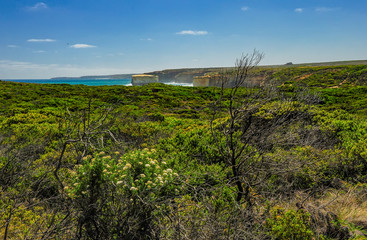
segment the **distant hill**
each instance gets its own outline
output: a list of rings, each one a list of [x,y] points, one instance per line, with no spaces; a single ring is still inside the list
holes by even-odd
[[[304,66],[331,66],[350,65],[367,65],[367,60],[351,60],[349,61],[339,61],[327,62],[309,63],[303,63],[297,64],[287,63],[283,65],[271,65],[261,66],[264,67],[289,67],[293,66],[297,67]]]

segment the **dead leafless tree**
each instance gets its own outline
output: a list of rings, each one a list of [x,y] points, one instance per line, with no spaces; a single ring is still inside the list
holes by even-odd
[[[92,100],[90,100],[87,107],[75,113],[71,113],[67,108],[63,119],[59,125],[59,130],[62,136],[60,139],[61,147],[61,151],[55,166],[53,173],[59,184],[63,189],[63,185],[58,176],[58,172],[62,166],[62,160],[68,148],[72,148],[78,163],[85,156],[91,151],[99,150],[104,148],[106,139],[110,139],[114,142],[118,144],[120,143],[110,129],[114,122],[114,118],[111,116],[114,108],[109,107],[93,109],[92,104]]]
[[[248,203],[252,203],[249,198],[250,188],[249,179],[243,178],[244,172],[248,172],[248,168],[251,168],[253,158],[256,152],[248,153],[249,142],[254,132],[249,133],[252,125],[252,116],[255,109],[249,104],[244,105],[243,100],[239,98],[238,93],[240,87],[244,84],[253,68],[260,62],[264,55],[258,51],[254,50],[252,54],[242,55],[242,57],[236,61],[236,65],[235,70],[231,73],[221,74],[221,87],[219,97],[212,107],[213,112],[210,124],[212,135],[216,143],[217,148],[225,162],[232,170],[232,182],[237,188],[237,202],[240,202],[244,196]],[[215,125],[219,115],[224,109],[229,115],[228,119],[218,125]],[[225,86],[231,86],[228,96],[225,96]]]
[[[225,73],[221,75],[222,81],[218,99],[212,106],[212,113],[210,123],[211,132],[215,143],[215,147],[220,154],[226,166],[232,170],[231,183],[236,189],[236,199],[239,204],[243,199],[251,210],[254,203],[254,188],[263,182],[269,176],[274,173],[267,168],[272,165],[272,171],[275,171],[282,166],[276,166],[272,164],[270,159],[263,157],[264,153],[271,151],[280,131],[289,125],[303,118],[307,115],[307,111],[298,109],[299,106],[296,98],[288,97],[282,95],[275,86],[264,84],[256,88],[243,88],[252,72],[262,59],[264,55],[258,51],[254,50],[252,54],[242,55],[242,57],[236,61],[236,66],[234,71]],[[262,116],[258,112],[265,112],[270,117]],[[273,102],[277,103],[270,106],[266,105]]]

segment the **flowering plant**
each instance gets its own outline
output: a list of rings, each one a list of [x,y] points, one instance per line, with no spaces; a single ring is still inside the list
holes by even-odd
[[[172,184],[174,179],[179,175],[167,166],[166,162],[157,160],[157,154],[155,150],[144,149],[142,150],[136,150],[125,154],[121,156],[117,151],[112,156],[102,152],[93,156],[88,156],[83,159],[84,162],[80,165],[75,166],[75,170],[71,171],[72,179],[65,188],[71,198],[84,197],[101,188],[102,185],[112,187],[117,191],[121,191],[131,195],[135,195],[143,193],[157,194],[161,191],[170,191],[175,190]]]

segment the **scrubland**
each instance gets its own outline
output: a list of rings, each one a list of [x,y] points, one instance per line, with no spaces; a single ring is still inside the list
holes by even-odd
[[[5,239],[367,239],[367,65],[352,65],[347,66],[290,67],[254,70],[271,72],[261,87],[231,89],[186,87],[152,84],[140,87],[24,84],[0,81],[0,238]]]

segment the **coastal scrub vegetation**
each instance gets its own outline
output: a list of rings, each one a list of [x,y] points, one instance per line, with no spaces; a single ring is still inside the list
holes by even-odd
[[[200,88],[164,85],[157,83],[139,87],[29,84],[0,81],[0,238],[5,239],[367,239],[367,99],[367,65],[308,67],[290,66],[265,70],[254,66],[262,59],[261,53],[255,52],[240,58],[234,71],[221,75],[224,81],[234,77],[240,82],[231,88],[210,87]],[[248,88],[240,87],[252,71],[267,72],[266,81],[260,86]]]

